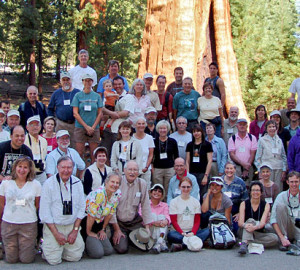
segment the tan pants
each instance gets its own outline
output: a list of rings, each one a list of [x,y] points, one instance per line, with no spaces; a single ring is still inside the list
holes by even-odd
[[[276,220],[279,227],[283,235],[287,236],[290,241],[295,240],[300,240],[300,230],[299,228],[295,226],[295,223],[291,216],[289,215],[288,208],[286,205],[282,204],[278,204],[276,207]]]
[[[6,261],[9,263],[16,263],[20,260],[23,263],[31,263],[34,261],[36,252],[35,248],[37,233],[37,222],[31,223],[21,224],[17,224],[9,223],[3,220],[1,226],[2,239],[5,252]]]
[[[153,184],[158,184],[156,183],[163,185],[163,186],[165,190],[165,198],[167,198],[167,195],[169,183],[170,179],[175,175],[175,172],[173,166],[172,168],[160,169],[162,168],[156,168],[154,169],[153,178]]]
[[[210,176],[213,177],[219,176],[218,167],[218,166],[217,162],[212,162],[211,170],[210,172]]]
[[[265,248],[274,246],[278,244],[278,238],[276,234],[272,233],[267,233],[269,232],[264,233],[255,231],[253,232],[249,232],[245,230],[247,229],[243,229],[242,236],[242,241],[245,242],[252,242],[262,244]],[[245,223],[245,224],[249,224],[256,225],[256,221],[254,219],[250,218]]]
[[[74,244],[66,244],[62,246],[58,244],[58,243],[50,230],[46,224],[44,224],[43,231],[43,236],[44,240],[42,246],[43,253],[43,257],[47,260],[48,263],[52,265],[56,265],[62,262],[62,258],[68,261],[78,261],[81,259],[84,249],[84,243],[82,238],[80,232],[78,232],[77,237]],[[64,235],[66,239],[71,231],[73,230],[74,224],[68,225],[55,225],[58,231]]]
[[[146,181],[148,190],[150,190],[151,186],[151,170],[149,170],[147,171],[140,176],[140,178],[144,179]]]

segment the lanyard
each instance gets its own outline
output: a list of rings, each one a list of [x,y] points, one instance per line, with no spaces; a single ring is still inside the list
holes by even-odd
[[[163,144],[165,143],[166,145],[164,151],[165,150],[163,153],[168,153],[167,152],[168,143],[168,139],[164,142],[161,142],[159,139],[159,153],[162,153],[163,152],[161,150],[163,150],[162,148],[164,145]]]
[[[254,220],[253,211],[252,205],[250,200],[250,202],[251,216]],[[260,208],[261,202],[259,203],[258,212],[258,222],[260,219]]]
[[[63,205],[63,201],[64,201],[63,199],[61,187],[60,182],[60,178],[58,173],[57,172],[56,176],[60,189],[61,201]],[[72,202],[72,179],[70,176],[70,193],[71,197],[70,195],[71,199],[71,204]]]
[[[105,167],[104,166],[105,171],[104,169],[104,174],[102,174],[101,170],[97,167],[102,179],[101,185],[102,184],[103,184],[107,176],[107,172]]]
[[[295,209],[299,207],[300,201],[300,195],[299,198],[298,205],[296,207],[292,207],[290,203],[290,189],[288,192],[288,199],[287,197],[288,201],[288,205],[290,209]]]

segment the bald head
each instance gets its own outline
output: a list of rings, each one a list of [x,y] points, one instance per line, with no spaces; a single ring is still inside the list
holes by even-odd
[[[289,111],[295,108],[296,108],[296,101],[294,97],[291,97],[287,99],[287,108]]]
[[[38,89],[35,86],[31,85],[33,86],[29,86],[27,89],[27,95],[28,101],[32,104],[34,104],[37,100],[38,93]]]

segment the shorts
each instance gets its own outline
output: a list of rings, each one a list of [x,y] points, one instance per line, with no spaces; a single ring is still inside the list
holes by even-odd
[[[88,136],[86,130],[83,128],[75,127],[74,134],[74,139],[76,143],[99,143],[100,141],[100,133],[99,128],[96,128],[92,136]]]

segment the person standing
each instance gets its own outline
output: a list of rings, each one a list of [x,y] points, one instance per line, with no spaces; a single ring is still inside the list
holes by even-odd
[[[75,148],[74,134],[75,124],[75,119],[73,113],[73,109],[71,105],[74,97],[80,90],[73,87],[71,78],[71,74],[68,72],[61,72],[60,77],[61,88],[55,91],[51,96],[50,102],[48,106],[48,115],[56,118],[56,124],[55,131],[64,130],[68,130],[71,138],[71,148]]]
[[[228,146],[228,142],[230,137],[238,132],[237,125],[236,127],[239,114],[239,108],[236,106],[231,106],[229,110],[229,114],[228,119],[225,119],[224,122],[224,131],[223,136],[222,136],[226,145],[227,148]]]
[[[161,107],[159,98],[157,93],[151,90],[151,87],[153,83],[153,75],[150,73],[145,73],[143,77],[143,80],[145,84],[147,92],[147,96],[149,97],[151,102],[151,106],[153,106],[157,111],[161,111],[162,108]]]
[[[281,110],[280,111],[281,114],[283,127],[287,127],[285,126],[289,125],[289,119],[286,114],[288,111],[292,111],[291,110],[296,108],[296,102],[295,98],[290,97],[290,98],[287,99],[287,108],[285,108]]]
[[[182,67],[177,67],[174,69],[174,73],[175,81],[168,85],[166,92],[170,93],[173,97],[179,92],[183,90],[183,85],[182,87],[183,79],[184,72]]]
[[[298,129],[300,129],[300,109],[292,109],[286,114],[290,121],[290,124],[284,128],[287,129],[290,133],[291,137],[295,136]]]
[[[97,76],[96,71],[87,64],[89,59],[89,55],[87,50],[83,49],[82,49],[78,52],[78,56],[79,64],[73,68],[69,70],[70,76],[71,74],[71,79],[73,87],[82,91],[83,91],[84,87],[83,81],[82,78],[85,74],[90,74],[92,78],[93,81],[92,86],[93,88],[97,83]]]
[[[300,110],[300,77],[298,78],[296,78],[292,83],[289,89],[290,94],[291,92],[291,96],[293,99],[294,97],[295,99],[296,93],[298,97],[297,100],[297,104],[296,109]]]

